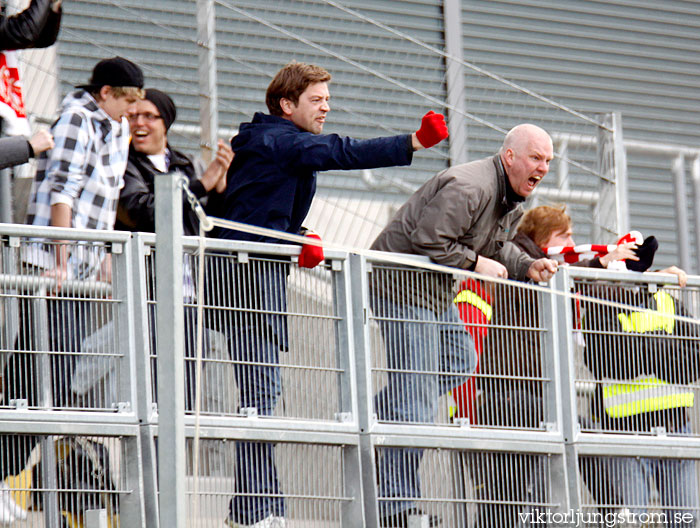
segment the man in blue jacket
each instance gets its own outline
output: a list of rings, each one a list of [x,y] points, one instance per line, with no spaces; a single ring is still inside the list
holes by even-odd
[[[282,68],[268,86],[265,100],[270,114],[255,113],[252,122],[242,124],[231,144],[236,156],[228,171],[227,187],[222,202],[215,211],[225,219],[299,235],[315,193],[317,170],[363,169],[411,164],[413,151],[431,147],[448,137],[443,115],[430,112],[423,117],[421,128],[413,134],[358,140],[333,134],[321,135],[330,108],[329,73],[321,67],[293,62]],[[231,272],[235,290],[234,317],[230,350],[234,361],[241,408],[256,408],[259,415],[272,415],[281,392],[281,379],[278,358],[279,351],[287,349],[286,296],[286,274],[289,266],[267,264],[253,272],[234,266]],[[235,527],[286,527],[284,505],[277,477],[272,444],[238,442],[236,446],[237,463],[235,496],[231,502],[228,525]],[[277,238],[218,228],[214,236],[227,239],[279,243]],[[323,260],[322,251],[311,245],[304,245],[299,261],[301,266],[313,267]]]

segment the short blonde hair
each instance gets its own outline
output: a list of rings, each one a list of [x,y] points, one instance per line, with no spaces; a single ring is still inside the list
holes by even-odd
[[[146,92],[145,89],[132,86],[113,86],[105,85],[109,87],[112,94],[115,98],[123,97],[124,96],[129,97],[133,97],[140,100],[144,100]],[[102,87],[89,92],[97,100],[101,100],[100,90],[101,92]]]
[[[145,98],[145,89],[131,86],[125,86],[127,87],[120,86],[115,87],[110,87],[113,95],[116,98],[124,96],[129,96],[134,97],[141,100]]]

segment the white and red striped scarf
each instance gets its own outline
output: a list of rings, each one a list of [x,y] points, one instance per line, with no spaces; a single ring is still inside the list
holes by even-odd
[[[621,244],[630,242],[634,242],[640,247],[644,240],[640,232],[633,231],[620,238],[616,244],[603,245],[601,244],[585,244],[573,246],[555,246],[543,249],[547,256],[563,264],[573,264],[585,260],[601,257],[614,250]],[[624,260],[611,262],[608,266],[608,269],[627,269]]]

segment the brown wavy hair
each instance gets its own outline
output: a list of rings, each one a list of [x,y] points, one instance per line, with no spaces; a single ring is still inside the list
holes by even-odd
[[[275,76],[267,88],[266,97],[266,104],[271,115],[282,116],[283,114],[280,104],[282,98],[287,99],[296,105],[301,95],[307,88],[311,84],[322,82],[329,82],[332,76],[323,68],[318,66],[292,61],[283,67]]]

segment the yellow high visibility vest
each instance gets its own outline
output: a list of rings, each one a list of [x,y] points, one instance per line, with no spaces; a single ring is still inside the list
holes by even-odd
[[[685,387],[670,384],[651,375],[652,376],[642,376],[625,382],[617,381],[603,383],[603,400],[606,414],[612,418],[622,418],[650,412],[685,407],[693,407],[694,401],[694,393]]]
[[[628,313],[630,314],[618,313],[618,319],[621,324],[624,331],[632,333],[640,333],[651,332],[659,330],[664,330],[669,334],[673,333],[675,325],[675,303],[672,297],[668,293],[661,291],[657,291],[653,296],[656,302],[657,310],[647,309]]]
[[[615,418],[622,418],[655,411],[694,406],[694,393],[686,387],[670,384],[657,378],[653,374],[640,376],[632,380],[606,380],[603,384],[603,396],[605,411],[608,416]],[[648,309],[618,314],[618,319],[624,332],[643,333],[662,330],[669,334],[673,333],[675,326],[675,301],[667,292],[659,291],[653,295],[656,302],[656,310]]]

